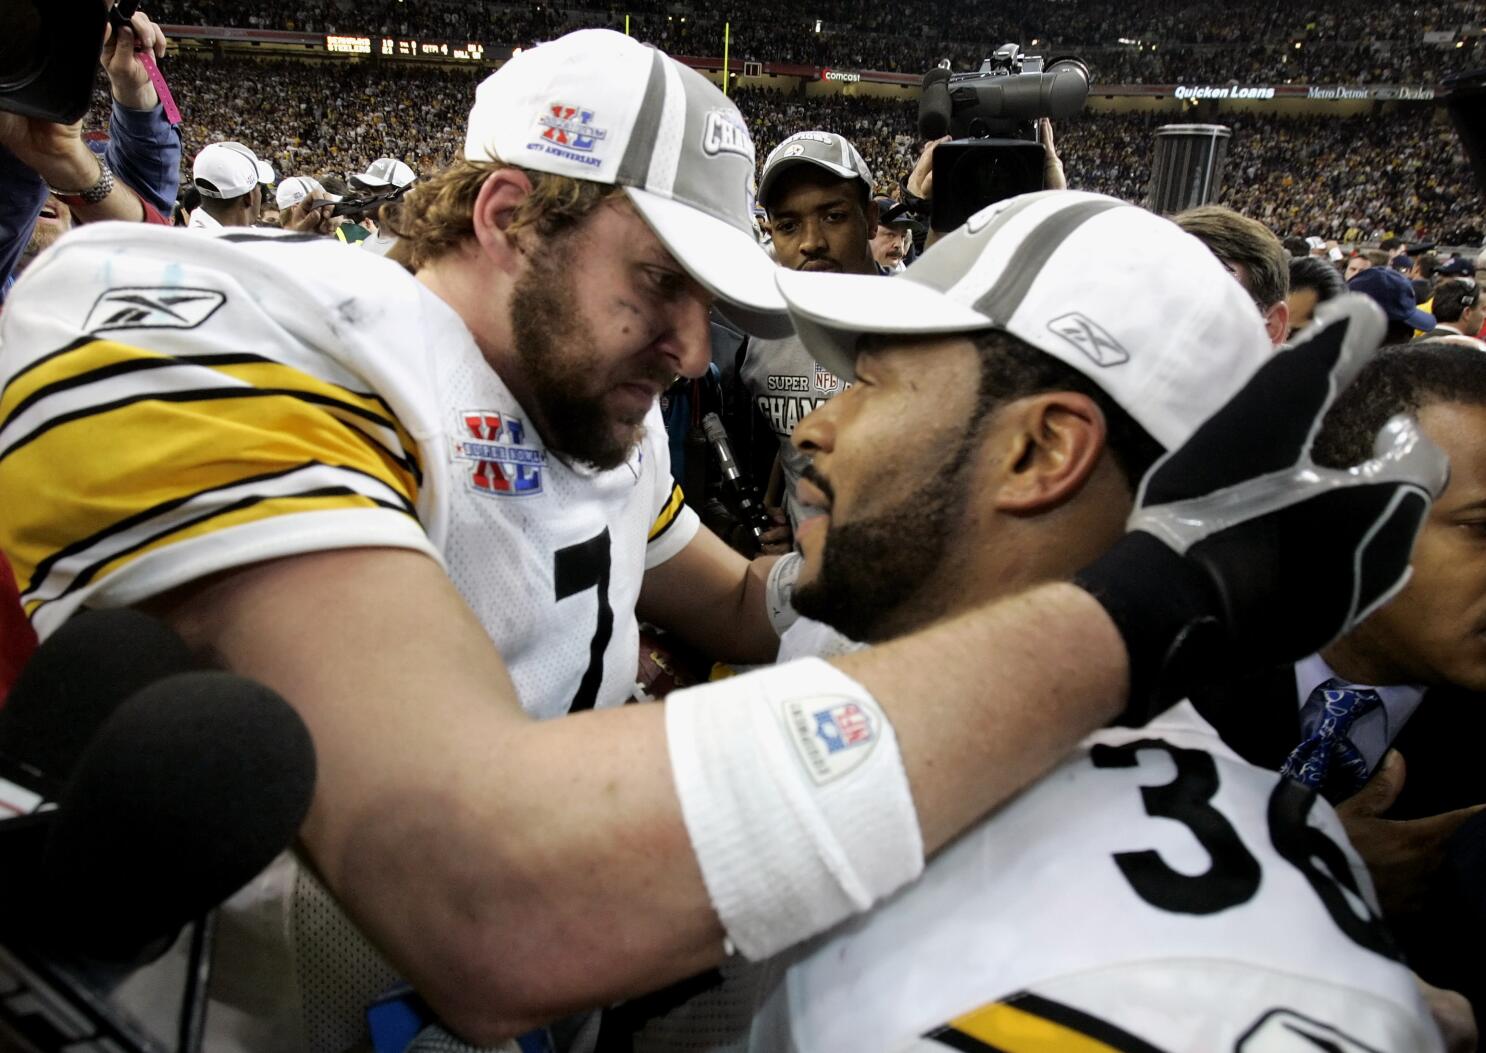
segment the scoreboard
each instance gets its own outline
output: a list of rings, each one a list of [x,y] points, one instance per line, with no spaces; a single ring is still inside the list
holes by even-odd
[[[327,52],[348,55],[379,55],[386,58],[451,62],[463,61],[484,62],[486,51],[484,43],[470,41],[453,41],[410,38],[357,36],[353,35],[325,35],[324,47]]]
[[[485,46],[479,42],[424,40],[413,38],[399,38],[383,37],[380,41],[380,54],[385,57],[469,61],[484,61]]]

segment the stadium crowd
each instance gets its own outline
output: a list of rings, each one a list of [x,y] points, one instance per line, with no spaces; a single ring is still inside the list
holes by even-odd
[[[965,12],[947,3],[926,11],[897,12],[877,5],[818,4],[814,9],[779,1],[735,6],[714,0],[689,5],[641,4],[596,9],[566,8],[545,3],[471,5],[429,0],[391,0],[347,6],[328,0],[305,4],[277,2],[246,7],[221,0],[163,0],[155,16],[165,23],[404,35],[526,45],[584,26],[622,27],[629,14],[631,33],[676,55],[716,55],[721,53],[724,21],[731,22],[732,54],[741,59],[918,73],[948,58],[957,69],[972,69],[1001,42],[1018,41],[1031,53],[1077,53],[1090,67],[1096,83],[1208,83],[1234,80],[1275,83],[1425,83],[1480,62],[1482,17],[1479,5],[1452,1],[1405,15],[1393,6],[1370,2],[1345,15],[1270,2],[1232,12],[1152,0],[1130,5],[1082,2],[1055,5],[1011,19],[998,10]],[[1426,44],[1425,32],[1449,33],[1449,39]]]
[[[1385,116],[1297,118],[1255,114],[1224,115],[1232,129],[1222,201],[1262,220],[1282,234],[1314,235],[1353,243],[1376,240],[1390,233],[1457,244],[1480,242],[1486,223],[1486,207],[1470,182],[1466,161],[1449,131],[1426,120],[1430,111],[1411,109]],[[453,157],[462,140],[461,121],[480,75],[473,70],[231,58],[214,59],[183,53],[168,61],[170,76],[185,101],[182,130],[187,160],[205,144],[234,136],[248,142],[283,173],[317,175],[360,171],[375,158],[395,155],[425,172]],[[739,89],[734,96],[765,151],[800,127],[820,127],[846,134],[859,147],[877,177],[877,192],[893,197],[918,156],[915,103],[842,95],[800,97],[759,89]],[[1058,125],[1057,134],[1071,185],[1136,202],[1146,198],[1154,128],[1172,121],[1170,116],[1087,113]]]

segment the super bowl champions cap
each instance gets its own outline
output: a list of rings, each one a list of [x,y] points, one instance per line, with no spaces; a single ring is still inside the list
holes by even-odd
[[[1228,400],[1272,352],[1259,312],[1246,292],[1201,242],[1152,212],[1102,195],[1060,189],[1024,195],[993,204],[932,246],[904,274],[885,277],[779,271],[776,276],[802,341],[824,368],[852,380],[858,343],[865,334],[928,335],[995,329],[1005,331],[1087,375],[1167,449],[1176,447]],[[1127,245],[1142,244],[1142,253],[1132,257]]]
[[[771,192],[783,173],[799,165],[806,164],[821,168],[843,179],[861,179],[871,193],[874,186],[871,170],[852,143],[839,134],[818,130],[810,130],[792,134],[777,145],[769,155],[760,175],[758,197],[767,209]]]
[[[342,197],[328,193],[316,178],[299,176],[286,178],[279,183],[276,190],[276,205],[281,210],[290,209],[308,197],[316,196],[323,200],[338,202]]]
[[[364,172],[350,176],[348,182],[357,189],[379,190],[391,188],[400,189],[407,187],[417,179],[417,175],[411,167],[404,162],[395,158],[385,157],[373,161]]]
[[[260,183],[274,182],[274,173],[268,165],[258,160],[251,150],[239,143],[231,142],[218,142],[204,147],[195,157],[192,168],[193,180],[198,191],[207,198],[230,199],[247,193]]]
[[[752,226],[755,153],[746,125],[736,106],[704,77],[653,48],[610,30],[581,30],[516,55],[479,86],[469,120],[464,157],[471,161],[495,161],[595,182],[623,186],[638,211],[680,265],[720,300],[719,310],[754,335],[780,337],[792,332],[782,298],[774,282],[775,265],[757,243]]]

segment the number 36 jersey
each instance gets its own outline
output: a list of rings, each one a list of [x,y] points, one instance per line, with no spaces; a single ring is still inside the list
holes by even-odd
[[[44,637],[82,605],[125,606],[214,572],[260,560],[337,547],[396,545],[439,558],[496,643],[529,712],[545,717],[626,700],[632,690],[639,643],[634,608],[644,570],[681,550],[698,527],[673,483],[658,409],[647,420],[647,435],[624,466],[599,473],[555,457],[452,309],[392,262],[327,240],[238,231],[212,237],[144,226],[104,224],[74,232],[23,276],[0,319],[0,546],[13,563],[28,615]]]
[[[1372,885],[1329,805],[1295,783],[1242,762],[1185,702],[1145,729],[1109,728],[1086,739],[1077,753],[934,859],[918,883],[784,960],[724,970],[727,982],[640,1028],[636,1051],[721,1049],[821,1053],[873,1050],[886,1053],[1298,1053],[1424,1053],[1442,1048],[1437,1031],[1377,915]]]

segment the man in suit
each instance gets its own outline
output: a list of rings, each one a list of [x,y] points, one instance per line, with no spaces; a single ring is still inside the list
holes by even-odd
[[[1451,457],[1451,481],[1420,532],[1409,583],[1393,600],[1347,636],[1298,664],[1200,692],[1193,700],[1230,746],[1254,764],[1291,773],[1335,802],[1355,846],[1370,866],[1386,913],[1412,965],[1426,981],[1466,992],[1480,1016],[1486,1008],[1486,979],[1479,955],[1486,922],[1471,905],[1473,880],[1452,859],[1468,857],[1473,842],[1452,837],[1486,803],[1486,767],[1480,763],[1479,744],[1486,739],[1486,510],[1486,355],[1436,340],[1386,350],[1332,408],[1314,446],[1318,464],[1355,465],[1371,455],[1371,435],[1395,414],[1416,414],[1423,431]],[[1293,711],[1262,703],[1282,696],[1295,700]]]
[[[1486,321],[1486,299],[1482,295],[1480,286],[1471,281],[1452,278],[1441,282],[1435,292],[1432,313],[1436,320],[1436,327],[1428,333],[1426,338],[1448,338],[1455,343],[1467,343],[1476,351],[1486,351],[1486,344],[1475,337]]]

